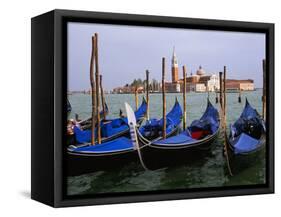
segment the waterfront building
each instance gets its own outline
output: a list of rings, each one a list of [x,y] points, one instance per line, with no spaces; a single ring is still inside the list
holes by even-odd
[[[208,92],[209,91],[213,92],[220,89],[219,79],[218,75],[214,74],[213,73],[210,77],[209,81],[208,79],[206,86]]]
[[[191,76],[186,78],[186,82],[189,83],[198,83],[200,78],[200,76],[196,74],[192,75]]]
[[[206,87],[205,84],[201,83],[193,83],[195,84],[190,84],[190,91],[193,92],[205,92],[206,91]]]
[[[254,84],[254,80],[250,79],[244,80],[231,79],[227,79],[226,82],[226,90],[231,91],[240,91],[238,90],[245,91],[251,91],[255,90]]]
[[[171,72],[172,82],[165,82],[165,88],[167,92],[181,92],[181,86],[182,80],[179,80],[179,77],[178,72],[179,74],[178,66],[178,62],[177,57],[175,52],[175,48],[174,46],[173,53],[171,63]]]
[[[201,64],[195,74],[190,74],[186,79],[186,92],[203,92],[208,91],[212,92],[220,90],[220,86],[219,77],[217,74],[206,73]],[[179,79],[179,73],[178,60],[176,55],[175,48],[173,48],[173,52],[171,60],[171,81],[165,81],[165,86],[166,92],[171,93],[178,93],[183,91],[183,78]],[[227,79],[226,84],[226,89],[230,91],[238,91],[240,90],[245,91],[249,91],[254,90],[254,81],[250,79],[246,80]],[[134,93],[135,89],[134,85],[128,85],[128,84],[123,87],[120,87],[113,89],[112,93]],[[153,79],[150,85],[150,92],[160,92],[162,88],[160,84],[157,80]],[[146,88],[142,87],[142,89],[139,89],[139,92],[144,92]]]

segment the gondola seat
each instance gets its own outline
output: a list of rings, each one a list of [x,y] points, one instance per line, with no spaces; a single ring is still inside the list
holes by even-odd
[[[196,130],[198,131],[193,131],[191,134],[191,136],[192,138],[197,140],[202,139],[209,135],[211,135],[211,131],[207,130]]]

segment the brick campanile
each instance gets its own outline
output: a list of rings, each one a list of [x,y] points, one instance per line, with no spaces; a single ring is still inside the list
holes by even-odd
[[[172,71],[171,69],[172,75],[172,82],[177,82],[179,80],[178,75],[178,63],[177,58],[175,52],[175,47],[173,50],[172,65]]]

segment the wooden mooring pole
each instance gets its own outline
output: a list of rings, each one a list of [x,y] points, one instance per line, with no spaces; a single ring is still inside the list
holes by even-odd
[[[162,133],[164,140],[166,137],[166,104],[165,87],[165,59],[163,56],[162,61],[162,93],[163,109],[163,124]]]
[[[106,115],[107,110],[106,112],[105,100],[103,87],[102,82],[102,75],[100,75],[100,83],[101,97],[102,102],[103,116],[104,120],[106,120],[106,117],[107,113]]]
[[[221,114],[223,114],[223,104],[222,99],[223,101],[222,97],[223,99],[223,82],[222,78],[223,80],[222,75],[224,73],[220,72],[219,71],[219,76],[220,90],[219,99],[221,110]]]
[[[224,126],[226,130],[226,66],[224,66],[223,81],[223,110],[224,122]]]
[[[147,106],[147,110],[146,115],[148,121],[149,119],[149,72],[150,71],[146,70],[146,96]]]
[[[100,117],[100,104],[99,87],[99,70],[98,53],[98,35],[99,34],[95,33],[95,68],[96,86],[96,106],[97,124],[97,137],[98,144],[101,144],[101,134]]]
[[[263,89],[262,104],[262,115],[264,120],[266,120],[266,61],[267,60],[263,59]]]
[[[215,100],[216,104],[217,104],[219,100],[218,99],[218,95],[217,91],[218,91],[216,87],[215,89],[215,93],[216,97]]]
[[[183,130],[187,129],[186,128],[186,67],[184,64],[183,69],[183,107],[184,111],[183,120]]]
[[[91,90],[92,108],[92,117],[91,136],[91,145],[95,145],[95,127],[96,107],[95,109],[96,105],[95,88],[94,71],[94,65],[95,47],[95,38],[93,35],[92,40],[92,50],[91,54],[90,69],[90,78]]]
[[[138,108],[138,87],[136,84],[135,89],[135,110],[139,109]]]
[[[239,88],[239,92],[238,101],[240,104],[242,102],[241,97],[241,88]]]
[[[226,101],[227,103],[226,94],[226,66],[224,66],[223,81],[223,120],[224,138],[224,149],[225,153],[224,153],[226,158],[227,164],[228,169],[230,176],[233,176],[230,164],[230,161],[228,153],[227,135],[227,130],[226,123],[227,125],[226,108]]]

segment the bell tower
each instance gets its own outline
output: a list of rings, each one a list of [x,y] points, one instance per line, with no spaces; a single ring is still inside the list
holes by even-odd
[[[178,63],[175,51],[175,46],[173,49],[172,65],[172,81],[173,83],[178,81]]]

